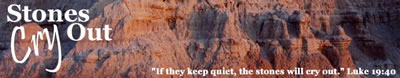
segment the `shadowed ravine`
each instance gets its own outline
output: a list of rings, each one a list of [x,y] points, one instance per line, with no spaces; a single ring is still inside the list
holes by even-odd
[[[57,8],[64,10],[71,9],[90,9],[90,21],[82,24],[88,28],[103,27],[106,23],[113,29],[111,33],[112,41],[89,41],[86,37],[81,41],[76,42],[69,40],[66,34],[66,28],[72,23],[27,23],[23,22],[15,23],[8,22],[4,19],[0,19],[0,76],[5,77],[91,77],[128,77],[133,78],[140,77],[180,77],[176,75],[156,75],[150,68],[157,67],[169,67],[177,69],[217,69],[228,68],[239,69],[244,67],[251,69],[293,69],[298,66],[307,69],[337,69],[341,68],[390,69],[400,70],[400,26],[400,0],[394,0],[39,0],[27,1],[1,0],[0,5],[2,11],[0,15],[5,18],[8,5],[17,3],[32,8],[48,9]],[[48,51],[45,43],[40,43],[40,55],[34,57],[33,53],[25,64],[17,64],[12,60],[10,50],[10,40],[12,28],[18,25],[24,25],[27,35],[35,34],[39,30],[47,28],[53,24],[58,25],[61,38],[63,57],[61,69],[56,73],[49,73],[44,70],[56,66],[55,51]],[[291,78],[296,77],[305,78],[316,77],[312,75],[250,75],[248,76],[234,76],[235,77],[244,77]],[[22,58],[27,46],[31,46],[30,40],[17,40],[18,58]],[[342,75],[319,75],[318,78],[331,77],[347,78],[372,77],[372,76],[340,74]],[[203,77],[199,76],[185,75],[182,77]],[[400,77],[398,74],[389,78]],[[74,32],[74,35],[79,35],[79,32]],[[220,76],[221,77],[233,77],[233,76]],[[211,74],[206,77],[213,77]]]

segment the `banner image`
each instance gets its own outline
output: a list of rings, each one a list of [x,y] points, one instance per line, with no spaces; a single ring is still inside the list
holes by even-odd
[[[400,0],[0,0],[0,78],[400,78]]]

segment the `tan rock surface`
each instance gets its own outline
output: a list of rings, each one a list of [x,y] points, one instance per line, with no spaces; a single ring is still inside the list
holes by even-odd
[[[39,23],[35,24],[15,23],[7,23],[5,19],[0,19],[0,76],[5,77],[112,77],[180,77],[168,75],[156,75],[150,68],[157,67],[169,67],[177,69],[184,69],[188,68],[197,69],[245,68],[254,69],[293,69],[298,66],[307,69],[339,69],[340,67],[373,69],[378,68],[386,69],[393,68],[399,71],[400,59],[400,37],[399,33],[400,17],[400,1],[396,0],[37,0],[31,1],[1,0],[0,7],[4,11],[9,4],[17,3],[36,8],[59,8],[63,10],[89,8],[91,20],[84,24],[88,28],[103,27],[106,23],[113,29],[111,35],[113,41],[90,41],[86,38],[79,42],[70,41],[66,34],[66,29],[70,23]],[[60,25],[59,28],[63,45],[63,59],[61,69],[56,73],[49,73],[43,70],[48,67],[53,67],[56,63],[52,57],[51,51],[42,51],[39,57],[31,55],[27,63],[23,64],[17,64],[12,61],[9,46],[12,28],[17,25],[24,25],[32,31],[48,28],[54,24]],[[306,78],[315,77],[310,75],[296,75],[254,76],[234,76],[238,77],[249,77],[290,78],[295,77]],[[343,75],[321,75],[316,77],[321,78],[326,77],[337,78],[347,77],[352,78],[371,76],[349,76]],[[18,47],[25,47],[25,43],[19,43]],[[184,75],[183,77],[202,77],[198,76]],[[1,12],[0,16],[6,16],[6,12]],[[44,49],[46,44],[40,44]],[[234,77],[232,76],[219,76],[223,77]],[[400,77],[399,75],[389,77]]]

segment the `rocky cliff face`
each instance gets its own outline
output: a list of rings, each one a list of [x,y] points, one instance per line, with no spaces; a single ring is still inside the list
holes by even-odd
[[[154,67],[170,67],[178,69],[192,68],[197,69],[212,69],[231,68],[238,69],[244,67],[251,69],[293,69],[298,66],[307,69],[339,69],[339,67],[376,69],[376,68],[400,70],[400,26],[400,0],[394,0],[39,0],[31,1],[1,0],[0,7],[5,11],[8,4],[16,3],[42,9],[53,8],[59,8],[63,10],[89,8],[91,19],[85,26],[89,27],[101,27],[108,23],[112,29],[112,41],[90,41],[86,39],[76,42],[68,40],[65,30],[70,23],[7,23],[4,19],[0,19],[0,49],[1,53],[0,76],[7,77],[122,77],[172,77],[167,75],[155,75],[150,69]],[[54,52],[45,50],[47,44],[40,44],[41,57],[31,55],[26,64],[17,64],[12,60],[9,45],[12,28],[17,25],[23,25],[30,28],[28,34],[32,34],[37,30],[47,28],[53,24],[59,25],[62,41],[63,59],[61,69],[56,73],[48,73],[43,69],[54,67],[56,63]],[[18,58],[22,58],[23,46],[30,46],[29,41],[17,40],[17,47],[21,47]],[[268,75],[267,77],[299,77],[304,78],[315,77],[312,75],[304,75],[300,76],[290,75]],[[317,77],[367,77],[369,76],[344,75],[320,75]],[[265,77],[263,76],[235,76],[239,77]],[[6,16],[6,12],[0,12],[0,16]],[[183,77],[199,77],[186,75]],[[396,75],[390,77],[400,77]]]

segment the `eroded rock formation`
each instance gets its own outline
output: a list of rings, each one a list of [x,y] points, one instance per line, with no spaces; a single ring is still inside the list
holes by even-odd
[[[61,10],[90,8],[90,22],[85,23],[85,27],[99,27],[109,24],[112,29],[112,41],[90,41],[86,39],[76,42],[68,40],[65,30],[70,23],[47,23],[27,24],[23,22],[19,23],[10,23],[0,18],[0,56],[0,76],[5,77],[134,77],[179,77],[167,75],[156,75],[150,68],[157,67],[169,67],[177,69],[184,69],[188,68],[197,69],[245,68],[252,69],[293,69],[298,66],[307,69],[324,69],[355,68],[359,67],[369,69],[379,68],[400,70],[400,34],[400,29],[397,25],[400,25],[400,1],[396,0],[37,0],[31,1],[1,0],[0,7],[6,8],[9,4],[16,3],[42,9],[53,8],[61,8]],[[61,69],[56,73],[48,73],[43,69],[53,67],[56,63],[52,51],[44,51],[40,57],[31,55],[27,63],[23,64],[16,64],[11,57],[9,43],[13,26],[24,25],[32,31],[48,28],[54,24],[59,25],[63,46],[63,59]],[[254,75],[250,76],[234,76],[238,77],[284,77],[297,77],[304,78],[315,77],[311,75],[263,75],[259,76]],[[320,75],[316,77],[339,77],[370,77],[364,76],[340,74],[342,75]],[[20,47],[25,45],[24,41],[17,41]],[[1,12],[0,16],[6,16],[7,12]],[[202,77],[198,76],[184,75],[183,77]],[[39,44],[44,49],[46,44]],[[233,76],[220,76],[224,78]],[[400,77],[397,75],[389,77]]]

